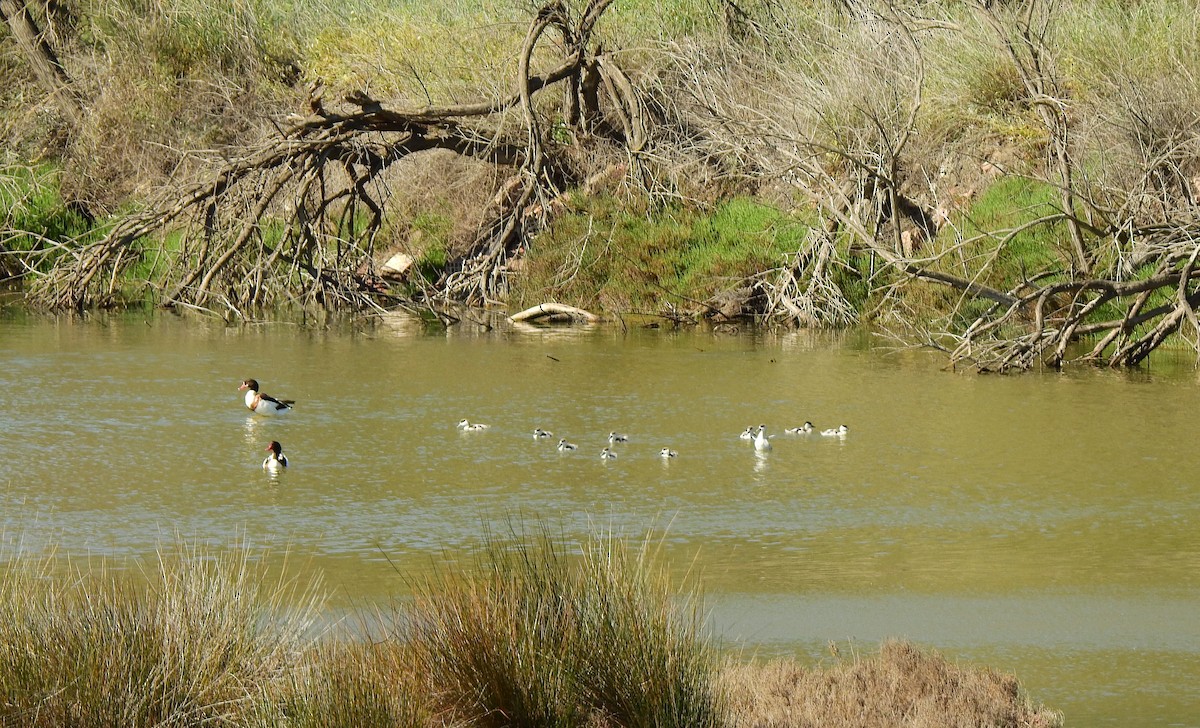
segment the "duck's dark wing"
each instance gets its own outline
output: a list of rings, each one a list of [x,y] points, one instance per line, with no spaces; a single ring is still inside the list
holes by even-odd
[[[260,394],[260,399],[275,405],[276,409],[288,409],[296,402],[293,400],[281,400],[265,394]]]

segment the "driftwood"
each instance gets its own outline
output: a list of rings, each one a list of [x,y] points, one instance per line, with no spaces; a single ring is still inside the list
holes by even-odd
[[[621,122],[604,122],[608,113],[600,105],[605,87],[584,84],[585,78],[599,75],[600,59],[592,45],[593,28],[613,0],[590,0],[577,20],[557,1],[545,5],[533,19],[519,58],[515,93],[507,97],[460,105],[394,109],[363,93],[350,94],[345,101],[350,107],[336,110],[326,106],[320,86],[310,88],[310,115],[291,119],[277,136],[225,163],[212,178],[173,192],[163,204],[122,220],[101,239],[59,256],[48,274],[34,280],[30,299],[51,308],[83,308],[115,301],[124,282],[122,277],[139,260],[159,261],[152,279],[160,282],[159,302],[162,306],[216,307],[241,315],[244,308],[287,299],[373,307],[384,287],[374,268],[375,238],[383,226],[387,187],[379,183],[379,174],[406,156],[440,148],[509,169],[510,178],[467,251],[451,262],[429,295],[470,304],[491,303],[505,292],[508,259],[546,222],[551,208],[546,202],[580,181],[559,152],[548,152],[545,137],[549,126],[533,101],[541,91],[566,83],[568,121],[576,137],[594,139],[598,129],[625,129],[637,145],[641,122],[624,83],[610,83],[617,100],[603,105],[622,112]],[[558,64],[536,75],[530,65],[536,48],[552,30],[562,38],[554,47],[562,49]],[[170,232],[179,236],[178,250],[148,256],[141,249],[147,239],[161,239]],[[514,109],[522,112],[524,132],[519,138],[505,129],[504,121]]]
[[[597,323],[600,317],[586,310],[560,303],[548,302],[524,310],[509,317],[510,322],[529,322],[547,319],[554,321],[568,320],[573,321],[583,321],[589,323]]]

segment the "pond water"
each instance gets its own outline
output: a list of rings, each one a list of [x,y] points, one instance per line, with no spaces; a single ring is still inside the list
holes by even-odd
[[[632,328],[484,330],[464,323],[436,333],[401,315],[353,325],[244,325],[138,314],[82,319],[8,315],[0,319],[0,498],[6,554],[47,552],[120,558],[149,556],[179,538],[217,545],[286,548],[321,572],[335,608],[403,597],[407,577],[480,544],[485,529],[516,519],[547,524],[569,536],[602,530],[660,534],[672,565],[699,575],[718,635],[747,652],[821,660],[830,641],[871,653],[885,637],[905,637],[959,661],[1014,672],[1036,700],[1065,712],[1068,726],[1200,726],[1200,449],[1193,442],[1200,387],[1192,361],[1165,361],[1139,372],[1083,371],[1003,377],[948,373],[936,353],[879,351],[866,334],[673,331]],[[250,416],[237,385],[252,376],[267,393],[299,402],[286,420]],[[281,441],[292,466],[274,478],[260,467],[268,441]],[[807,420],[824,429],[847,423],[848,437],[786,436],[782,430]],[[762,422],[775,437],[765,457],[737,435]],[[612,429],[629,435],[612,462],[598,457]],[[492,427],[464,434],[454,426],[463,417]],[[558,436],[579,444],[576,452],[556,452]],[[536,426],[555,432],[551,440],[534,441]],[[679,451],[676,459],[658,457],[663,446]]]

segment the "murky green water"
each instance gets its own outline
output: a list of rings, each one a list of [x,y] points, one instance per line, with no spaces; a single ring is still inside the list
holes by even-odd
[[[228,328],[215,323],[133,316],[86,322],[15,317],[0,320],[0,502],[7,549],[140,557],[180,537],[219,545],[286,546],[321,570],[336,604],[360,604],[404,593],[404,577],[480,542],[483,521],[545,521],[569,534],[610,527],[631,534],[663,530],[672,563],[700,572],[719,633],[753,652],[820,658],[831,639],[872,651],[885,636],[906,637],[959,659],[1015,672],[1037,699],[1066,712],[1068,726],[1200,726],[1200,450],[1194,443],[1200,388],[1191,362],[1134,373],[1096,371],[1012,377],[947,374],[936,354],[871,352],[863,336],[720,334],[608,329],[479,332],[464,326],[431,336],[403,318],[369,326],[308,329],[282,323]],[[236,386],[249,376],[269,393],[299,401],[287,420],[265,421],[246,412]],[[848,438],[788,437],[781,430],[807,420],[821,428],[849,424]],[[276,479],[261,470],[264,446],[280,440],[293,465]],[[737,433],[761,422],[778,435],[763,458]],[[598,457],[611,429],[630,435],[613,462]],[[461,433],[454,426],[462,417],[492,425],[485,432]],[[581,447],[564,455],[553,448],[560,435]],[[554,431],[553,441],[534,441],[535,426]],[[668,462],[657,455],[663,446],[680,452]]]

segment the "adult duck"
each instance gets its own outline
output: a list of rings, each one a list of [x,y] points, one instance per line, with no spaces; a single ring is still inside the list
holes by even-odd
[[[291,411],[295,402],[294,400],[281,400],[261,392],[259,383],[254,379],[246,379],[241,384],[238,391],[245,391],[245,403],[248,409],[256,414],[270,416],[286,414]]]
[[[283,454],[281,444],[277,441],[271,441],[269,445],[265,448],[269,453],[262,463],[263,468],[272,472],[276,472],[288,466],[288,458]]]

